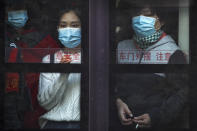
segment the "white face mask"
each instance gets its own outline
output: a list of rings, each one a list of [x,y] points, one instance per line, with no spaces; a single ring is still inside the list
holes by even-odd
[[[68,48],[74,48],[78,46],[81,42],[81,29],[79,28],[73,28],[67,27],[69,28],[64,28],[58,29],[58,38],[63,45]]]
[[[9,11],[8,14],[8,25],[9,23],[12,27],[16,28],[20,28],[24,27],[28,19],[27,11],[25,10],[22,10],[18,11]]]
[[[142,16],[135,16],[137,17],[133,17],[132,20],[132,25],[133,29],[135,32],[135,34],[139,37],[143,37],[141,38],[153,35],[156,31],[155,26],[156,19],[152,17]]]

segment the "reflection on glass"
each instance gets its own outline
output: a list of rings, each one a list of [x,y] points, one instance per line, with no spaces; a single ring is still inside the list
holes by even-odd
[[[81,49],[69,49],[55,48],[51,49],[43,48],[20,48],[22,49],[14,48],[6,48],[6,57],[5,61],[8,63],[43,63],[41,62],[48,63],[61,63],[62,58],[63,59],[67,59],[70,60],[70,63],[73,64],[81,63]],[[55,61],[56,62],[49,61],[51,60],[50,56],[53,56]]]
[[[175,53],[173,49],[172,51],[172,48],[168,50],[166,49],[167,50],[160,49],[162,50],[156,49],[152,49],[155,47],[146,50],[138,49],[122,49],[121,45],[120,45],[117,50],[117,62],[120,64],[185,64],[186,62],[186,56],[180,51],[176,51],[176,54],[173,53]],[[177,47],[174,48],[178,49]],[[179,57],[177,56],[178,54],[179,56]],[[129,43],[130,45],[130,42]]]
[[[33,128],[42,128],[47,129],[45,128],[60,129],[80,129],[80,123],[79,123],[81,116],[80,106],[81,82],[81,73],[6,73],[6,85],[5,89],[4,110],[4,125],[5,129],[10,129]]]

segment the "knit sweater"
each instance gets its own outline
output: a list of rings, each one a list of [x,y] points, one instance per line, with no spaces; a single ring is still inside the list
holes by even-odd
[[[46,124],[48,120],[57,121],[79,121],[80,119],[80,80],[81,74],[79,73],[42,73],[40,74],[39,83],[39,88],[37,97],[40,105],[47,110],[47,113],[46,113],[40,117],[39,122],[41,128],[43,128]],[[54,54],[54,62],[56,63],[60,63],[61,57],[66,54],[64,54],[63,51],[59,51]],[[81,63],[81,54],[82,53],[78,52],[79,59],[75,60],[73,58],[72,62],[70,63]],[[48,55],[43,58],[43,63],[49,63],[50,61],[50,56]],[[76,52],[75,54],[70,54],[72,59],[75,55],[76,57]]]

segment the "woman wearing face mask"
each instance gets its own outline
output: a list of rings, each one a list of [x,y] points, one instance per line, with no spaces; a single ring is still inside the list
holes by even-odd
[[[146,1],[139,1],[141,2],[136,2],[141,4],[143,5],[139,5],[135,4],[139,7],[135,7],[135,9],[131,11],[133,15],[131,19],[130,20],[131,26],[134,32],[133,37],[131,40],[124,40],[118,43],[117,52],[118,63],[122,63],[122,64],[126,63],[133,64],[185,64],[186,62],[185,58],[183,53],[171,36],[166,33],[165,32],[162,28],[165,24],[165,23],[162,18],[161,14],[163,15],[160,10],[160,9],[155,7],[151,7]],[[125,54],[124,56],[123,58],[123,54]]]
[[[68,129],[72,128],[77,129],[79,128],[80,114],[80,73],[41,73],[39,83],[39,89],[37,97],[39,102],[41,106],[47,110],[47,113],[41,116],[39,120],[40,127],[46,129],[51,129],[55,128],[60,129]],[[81,64],[81,27],[80,12],[75,9],[68,9],[60,12],[59,22],[57,28],[58,34],[58,38],[64,49],[58,51],[53,55],[48,55],[43,58],[43,63],[70,63]],[[77,123],[68,123],[71,121]]]
[[[172,73],[167,72],[163,73],[129,73],[121,74],[117,75],[117,84],[115,85],[117,89],[116,106],[117,104],[118,114],[121,124],[127,126],[131,130],[132,124],[134,128],[149,128],[159,130],[166,130],[166,128],[184,128],[185,124],[185,119],[183,115],[184,110],[186,106],[188,94],[188,86],[186,80],[186,75],[181,73],[180,74]],[[150,1],[140,1],[142,4],[137,6],[135,14],[131,20],[131,24],[134,31],[134,36],[132,40],[124,40],[118,44],[118,63],[139,64],[181,64],[185,63],[184,55],[175,42],[171,37],[164,32],[161,28],[164,24],[164,22],[160,21],[156,8],[151,6]],[[120,54],[125,51],[130,51],[130,54],[138,54],[138,59],[122,59]],[[157,51],[169,54],[168,59],[159,62],[156,58],[155,52],[159,52]],[[150,52],[149,59],[145,59],[145,53]],[[178,72],[177,69],[172,68],[171,71]]]

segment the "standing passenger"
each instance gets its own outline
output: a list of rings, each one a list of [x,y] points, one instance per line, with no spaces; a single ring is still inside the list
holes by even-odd
[[[39,102],[41,106],[47,110],[47,113],[41,116],[39,120],[40,127],[46,129],[51,129],[55,128],[60,129],[76,129],[80,128],[79,122],[80,120],[80,81],[81,77],[80,73],[41,73],[39,81],[39,91],[37,97]],[[81,64],[81,27],[80,12],[75,9],[68,9],[60,12],[59,22],[57,27],[58,29],[58,38],[60,42],[64,47],[53,55],[48,55],[43,58],[43,63],[70,63]],[[69,123],[74,121],[76,123]]]
[[[168,72],[150,73],[129,73],[121,74],[117,75],[117,94],[116,103],[121,124],[124,125],[132,125],[137,124],[137,128],[149,128],[159,130],[163,129],[166,127],[172,128],[170,127],[180,128],[183,124],[182,113],[187,106],[188,86],[186,80],[186,75],[182,74],[176,69],[172,73]],[[123,63],[132,64],[186,64],[185,58],[183,53],[176,44],[174,40],[161,29],[164,24],[164,22],[160,20],[160,15],[159,17],[156,8],[151,6],[152,4],[145,1],[141,5],[137,6],[135,14],[131,20],[131,24],[135,33],[133,40],[125,40],[120,42],[117,49],[118,53],[118,63],[125,64]],[[138,59],[132,59],[133,57],[129,59],[123,59],[122,55],[127,52],[128,53],[136,55],[138,54]],[[165,59],[161,61],[156,57],[158,52],[167,53],[169,56]],[[151,59],[146,59],[149,52],[149,57]],[[126,117],[128,116],[134,116],[134,118]],[[179,74],[175,74],[175,72],[179,72]]]
[[[43,50],[43,48],[58,48],[59,46],[55,40],[51,36],[37,30],[32,24],[31,12],[29,10],[26,0],[6,0],[6,15],[5,22],[6,26],[5,31],[5,36],[6,58],[6,62],[11,63],[37,63],[41,62],[42,58],[46,54]],[[37,91],[38,85],[39,73],[29,73],[25,75],[24,73],[6,73],[5,104],[5,128],[16,128],[31,127],[35,128],[39,125],[36,122],[38,117],[36,114],[43,112],[43,109],[37,105]],[[34,112],[29,112],[25,104],[25,101],[27,101],[27,96],[27,95],[29,100],[28,106],[33,108]],[[31,92],[29,96],[27,92]],[[40,47],[42,49],[42,53],[41,51]]]

